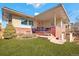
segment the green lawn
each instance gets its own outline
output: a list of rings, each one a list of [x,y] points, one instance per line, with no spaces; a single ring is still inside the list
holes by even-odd
[[[22,40],[17,40],[13,39],[7,40],[0,40],[0,55],[5,56],[11,56],[9,55],[13,56],[17,56],[15,55],[19,56],[23,55],[24,56],[29,56],[27,55],[33,56],[31,55],[37,56],[35,55],[42,56],[40,55],[45,56],[48,55],[46,56],[51,56],[52,54],[52,56],[56,55],[54,56],[59,55],[57,56],[63,55],[61,56],[66,55],[66,56],[70,55],[68,56],[73,55],[79,55],[79,45],[78,45],[74,43],[66,43],[62,45],[59,45],[51,43],[46,39],[42,38],[36,38],[36,39]]]

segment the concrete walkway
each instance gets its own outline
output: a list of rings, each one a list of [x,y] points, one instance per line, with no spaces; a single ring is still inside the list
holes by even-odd
[[[46,36],[38,35],[36,36],[46,38],[51,42],[57,44],[63,44],[67,41],[64,39],[65,40],[58,39],[57,41],[56,37],[51,34],[51,36]]]

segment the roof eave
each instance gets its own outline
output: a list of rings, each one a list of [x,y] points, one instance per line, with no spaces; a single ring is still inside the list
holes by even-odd
[[[3,7],[2,10],[2,15],[4,12],[4,10],[10,12],[8,13],[15,14],[20,16],[24,16],[30,18],[35,18],[32,16],[26,15],[20,12],[18,12],[15,10],[5,7]]]

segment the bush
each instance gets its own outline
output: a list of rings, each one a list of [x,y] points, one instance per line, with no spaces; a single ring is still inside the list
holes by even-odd
[[[15,37],[16,36],[16,32],[12,24],[10,23],[8,23],[4,31],[4,35],[3,35],[5,39],[10,39]]]

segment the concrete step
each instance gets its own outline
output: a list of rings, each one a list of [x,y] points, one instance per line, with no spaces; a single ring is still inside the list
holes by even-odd
[[[48,38],[50,41],[50,42],[58,44],[63,44],[67,41],[66,40],[56,39],[57,38],[53,36],[49,36]]]
[[[63,44],[67,41],[64,39],[65,40],[57,39],[56,38],[56,37],[52,35],[50,36],[48,36],[38,35],[36,36],[46,38],[51,42],[57,44]]]

